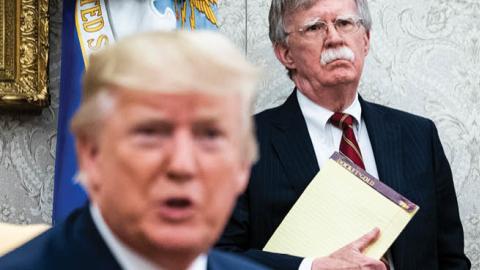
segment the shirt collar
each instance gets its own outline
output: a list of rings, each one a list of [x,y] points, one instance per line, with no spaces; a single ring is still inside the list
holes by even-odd
[[[320,128],[324,129],[328,123],[328,121],[334,112],[331,111],[315,103],[303,94],[301,91],[297,90],[297,99],[303,115],[307,122],[316,123]],[[346,108],[343,112],[349,114],[354,118],[355,122],[354,126],[357,131],[361,129],[361,107],[357,93],[353,102],[350,106]]]
[[[90,206],[90,210],[93,221],[101,236],[112,253],[124,270],[133,270],[137,269],[148,270],[162,270],[162,269],[150,261],[127,246],[116,237],[105,222],[98,207],[92,203]],[[188,270],[207,270],[207,256],[203,254],[194,260]]]

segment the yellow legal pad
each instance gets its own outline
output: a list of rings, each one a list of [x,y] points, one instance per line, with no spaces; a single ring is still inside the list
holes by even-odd
[[[364,171],[343,155],[336,151],[314,178],[283,220],[264,248],[265,251],[294,255],[304,257],[315,257],[326,256],[359,238],[377,226],[381,231],[380,238],[363,252],[368,256],[376,259],[380,259],[417,211],[419,207]]]

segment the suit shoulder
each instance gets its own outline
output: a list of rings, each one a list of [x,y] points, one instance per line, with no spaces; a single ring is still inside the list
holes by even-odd
[[[370,102],[365,102],[365,104],[375,111],[381,112],[385,114],[389,119],[393,121],[407,124],[410,123],[415,123],[415,125],[433,126],[434,124],[432,120],[425,117],[397,109],[382,105]]]
[[[275,107],[273,108],[267,109],[255,115],[255,131],[257,140],[261,146],[267,141],[271,139],[271,134],[275,128],[279,124],[274,124],[279,122],[278,118],[282,118],[281,117],[280,107]]]
[[[47,262],[54,256],[55,252],[50,252],[51,250],[52,235],[55,233],[53,228],[41,234],[35,238],[23,245],[0,258],[0,270],[9,269],[21,270],[25,269],[48,269]]]
[[[75,227],[78,226],[79,220],[81,215],[85,215],[85,210],[76,210],[63,222],[53,227],[11,252],[0,258],[0,270],[6,269],[17,270],[28,270],[33,269],[37,270],[64,269],[86,269],[83,262],[84,254],[80,254],[78,241],[74,241],[74,235],[83,232],[75,231]],[[80,235],[82,239],[88,235]]]
[[[245,269],[254,270],[266,270],[270,269],[258,264],[245,257],[231,253],[220,251],[215,249],[209,252],[208,261],[208,265],[209,265],[208,269],[212,270],[229,269],[235,270],[236,269],[241,270]]]
[[[257,124],[258,125],[260,123],[264,123],[269,121],[274,118],[278,116],[278,112],[279,112],[281,106],[277,106],[272,108],[266,109],[260,112],[255,114],[255,121]]]

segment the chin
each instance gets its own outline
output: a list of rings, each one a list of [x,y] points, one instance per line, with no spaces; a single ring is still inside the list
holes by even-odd
[[[357,81],[358,77],[356,72],[350,68],[337,68],[337,69],[333,71],[325,78],[328,83],[332,85],[338,84],[342,84],[351,83]]]
[[[349,77],[337,77],[330,80],[324,81],[323,85],[333,87],[342,85],[349,84],[356,82],[357,81],[353,78]]]
[[[163,250],[183,252],[194,252],[198,253],[206,251],[215,239],[208,229],[198,228],[190,226],[177,225],[163,226],[151,230],[146,236],[153,245]]]

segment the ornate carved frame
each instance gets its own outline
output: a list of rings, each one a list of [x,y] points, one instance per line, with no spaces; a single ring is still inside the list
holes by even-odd
[[[0,108],[19,108],[24,109],[41,108],[49,105],[50,100],[48,90],[48,69],[47,71],[49,39],[48,35],[49,29],[48,6],[48,0],[9,0],[5,1],[0,1]]]

